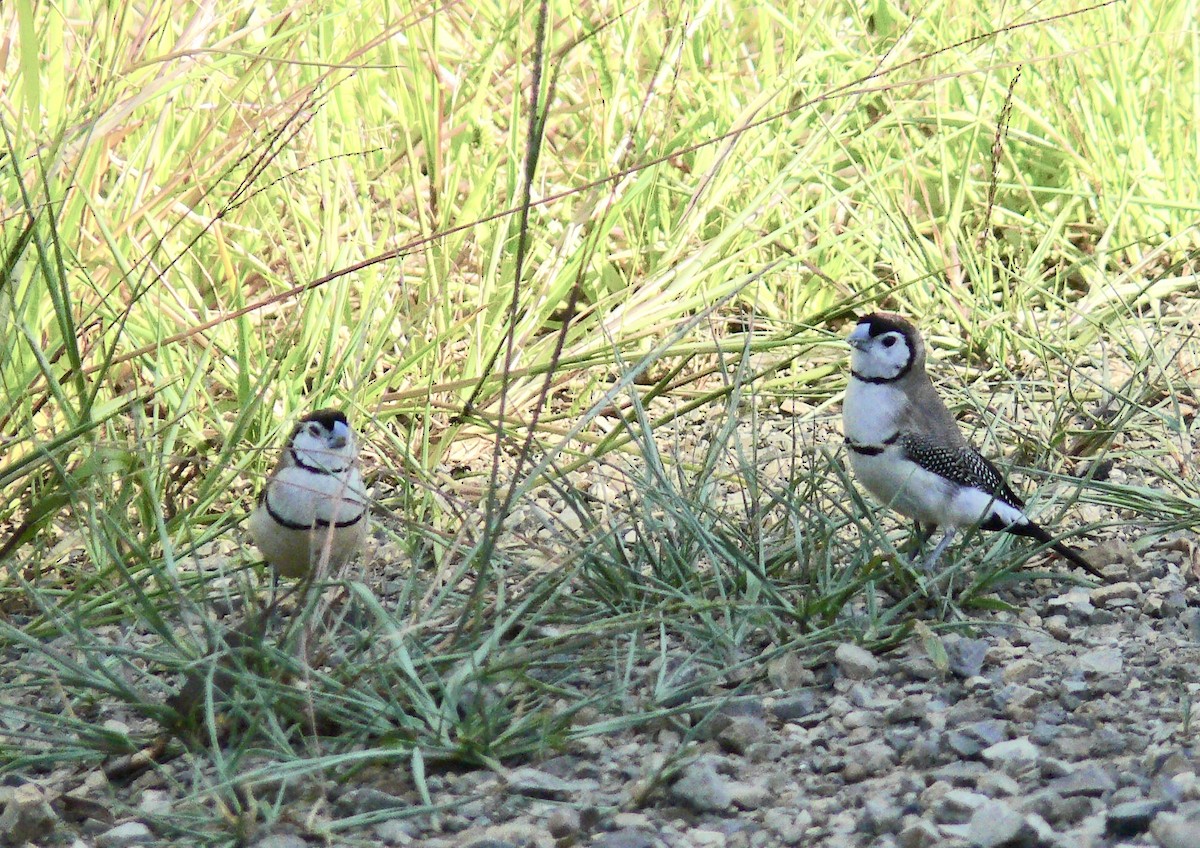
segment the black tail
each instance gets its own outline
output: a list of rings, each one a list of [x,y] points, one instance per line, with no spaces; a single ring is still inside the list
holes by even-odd
[[[1032,538],[1043,544],[1048,544],[1055,552],[1099,579],[1105,579],[1104,574],[1096,567],[1075,550],[1060,542],[1054,541],[1052,536],[1043,528],[1030,521],[1023,523],[1011,525],[1005,529],[1012,534]]]

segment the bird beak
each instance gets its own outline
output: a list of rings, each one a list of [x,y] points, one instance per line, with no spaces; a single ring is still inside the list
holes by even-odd
[[[350,436],[350,431],[348,426],[340,422],[336,422],[329,439],[329,444],[332,449],[342,449],[348,444]]]
[[[858,349],[865,347],[870,338],[869,333],[869,325],[865,324],[858,324],[846,339],[847,343],[853,348]]]

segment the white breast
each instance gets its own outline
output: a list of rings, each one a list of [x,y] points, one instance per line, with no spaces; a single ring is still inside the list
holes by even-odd
[[[874,384],[851,378],[848,385],[843,404],[843,434],[854,443],[862,445],[877,445],[896,434],[897,423],[908,402],[906,395],[895,384]]]
[[[259,505],[250,517],[249,530],[259,550],[276,571],[286,577],[303,577],[318,563],[327,562],[329,568],[336,569],[349,560],[362,544],[367,532],[366,496],[360,472],[355,468],[341,475],[314,474],[297,467],[286,467],[271,480],[266,494],[272,511],[283,521],[309,529],[294,529],[277,524],[263,504]],[[336,523],[355,522],[339,528]]]
[[[281,470],[271,483],[269,493],[272,509],[284,519],[292,523],[310,525],[316,522],[333,523],[348,521],[361,513],[366,500],[361,474],[356,467],[342,475],[314,474],[294,465]]]

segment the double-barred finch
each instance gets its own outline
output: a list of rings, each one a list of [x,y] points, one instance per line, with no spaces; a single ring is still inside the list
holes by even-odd
[[[344,413],[334,410],[320,410],[302,418],[291,434],[281,458],[262,490],[258,504],[249,521],[249,530],[258,549],[277,574],[292,578],[308,576],[321,563],[331,571],[346,563],[361,546],[367,531],[367,499],[359,466],[356,439]]]
[[[1024,513],[1024,504],[989,461],[968,444],[927,376],[924,344],[915,326],[900,315],[880,312],[862,318],[847,339],[851,347],[851,374],[843,406],[843,430],[855,478],[877,499],[916,522],[919,542],[934,526],[945,528],[945,535],[923,565],[930,570],[961,527],[976,525],[985,530],[1006,532],[1035,539],[1099,578],[1104,575],[1073,549],[1057,541]]]

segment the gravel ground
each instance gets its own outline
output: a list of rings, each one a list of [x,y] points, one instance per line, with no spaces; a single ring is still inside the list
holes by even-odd
[[[945,668],[916,648],[879,658],[851,644],[840,645],[829,664],[812,672],[793,656],[775,660],[759,694],[731,703],[671,783],[649,789],[642,780],[682,744],[680,729],[666,726],[585,739],[565,751],[502,775],[489,771],[436,774],[429,780],[434,803],[472,799],[440,815],[376,824],[370,834],[379,844],[485,848],[585,845],[624,848],[802,845],[807,846],[986,846],[1200,846],[1200,778],[1188,715],[1200,656],[1200,599],[1196,583],[1197,549],[1192,540],[1167,540],[1136,560],[1121,545],[1106,548],[1111,584],[1040,597],[1037,583],[1026,586],[1020,616],[997,615],[997,623],[974,637],[949,637]],[[414,790],[392,775],[380,786],[332,790],[333,817],[420,803]],[[263,848],[301,847],[302,838],[276,833],[252,843]]]
[[[302,781],[280,786],[283,812],[272,833],[257,832],[246,844],[263,848],[295,848],[316,844],[488,848],[570,846],[625,848],[801,845],[918,848],[925,846],[1200,846],[1200,756],[1193,748],[1190,709],[1200,657],[1200,552],[1193,537],[1166,538],[1137,556],[1121,542],[1091,549],[1111,580],[1092,590],[1039,581],[1020,584],[1001,596],[1022,611],[993,614],[994,623],[968,636],[945,635],[946,656],[932,659],[915,639],[899,651],[878,657],[852,644],[839,645],[828,663],[811,670],[796,656],[777,657],[757,686],[719,711],[671,779],[649,786],[645,779],[680,749],[687,722],[665,722],[572,743],[564,750],[506,771],[430,771],[431,802],[446,805],[440,814],[388,820],[385,813],[423,803],[404,769],[361,772],[353,785]],[[145,822],[93,816],[69,824],[27,784],[0,788],[7,807],[0,819],[0,835],[11,845],[36,832],[49,844],[115,846],[159,843]],[[177,787],[163,777],[170,766],[113,789],[134,807],[159,817],[170,810]],[[381,821],[328,840],[304,839],[327,822],[374,812]]]

